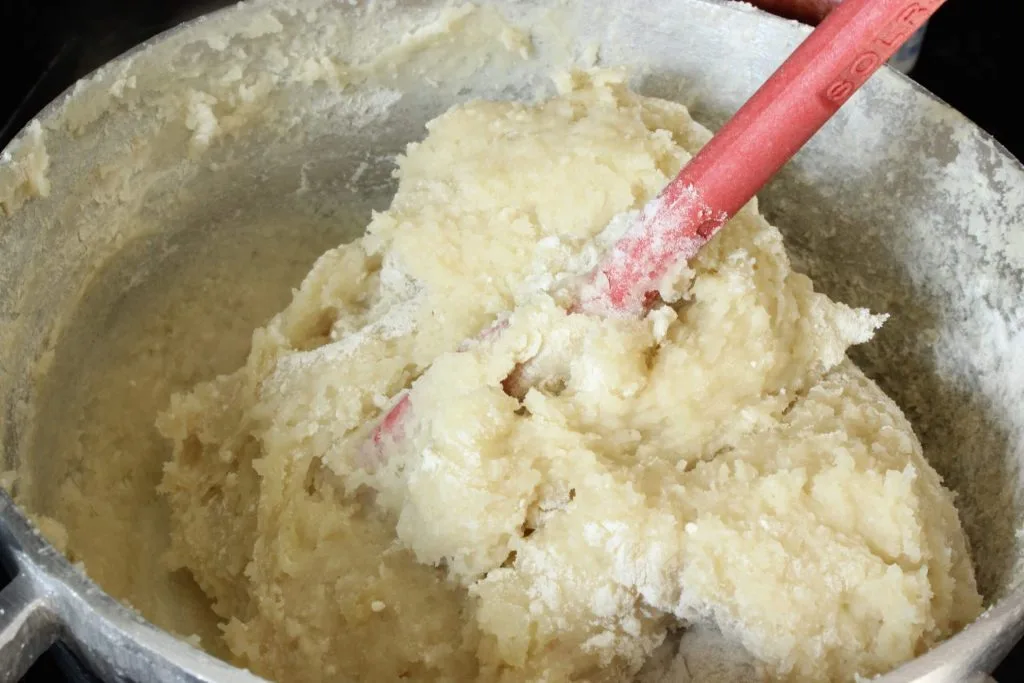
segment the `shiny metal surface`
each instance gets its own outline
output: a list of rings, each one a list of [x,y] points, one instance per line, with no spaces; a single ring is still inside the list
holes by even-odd
[[[996,603],[979,621],[934,650],[878,680],[888,683],[957,683],[984,679],[1024,632],[1024,589],[1013,532],[1022,519],[1024,440],[1023,380],[1011,374],[1020,358],[1013,342],[1022,315],[1018,298],[1024,278],[1024,247],[1011,243],[1024,223],[1024,168],[974,126],[904,78],[889,71],[878,75],[760,197],[766,214],[783,229],[798,265],[833,297],[895,314],[879,338],[856,358],[908,411],[932,460],[960,494],[984,592]],[[288,91],[286,100],[303,119],[304,135],[287,138],[257,125],[211,152],[217,171],[185,154],[188,130],[168,124],[150,128],[160,95],[195,86],[195,75],[167,75],[162,68],[207,39],[201,32],[244,24],[269,5],[255,2],[176,29],[104,70],[92,82],[111,89],[126,72],[137,77],[132,92],[94,110],[82,107],[90,88],[77,88],[39,116],[47,131],[51,192],[47,199],[30,199],[0,218],[0,449],[5,471],[21,465],[27,405],[32,404],[34,367],[97,265],[138,235],[138,204],[93,201],[94,187],[78,181],[102,163],[116,163],[130,139],[168,139],[146,163],[167,174],[165,184],[192,188],[191,200],[154,191],[142,207],[164,218],[155,229],[173,231],[181,218],[208,215],[222,205],[255,210],[292,192],[301,170],[312,177],[313,191],[301,201],[319,203],[327,212],[346,200],[379,208],[390,196],[392,155],[422,135],[422,124],[454,102],[469,97],[523,97],[546,81],[547,66],[526,64],[467,73],[454,67],[450,78],[426,86],[412,64],[386,85],[404,90],[399,105],[371,120],[355,111],[326,115],[313,87]],[[642,92],[688,103],[698,118],[712,125],[723,122],[803,37],[805,28],[742,8],[708,0],[680,0],[652,5],[642,0],[599,0],[565,19],[569,53],[598,42],[603,62],[632,66],[634,86]],[[238,682],[261,680],[194,649],[110,598],[40,537],[8,495],[0,493],[0,539],[19,578],[0,594],[0,675],[9,681],[58,635],[106,680]],[[256,51],[291,34],[313,33],[316,27],[279,11],[282,32],[232,37]],[[429,13],[441,2],[413,0],[382,11],[397,15]],[[544,2],[495,2],[513,18]],[[348,189],[315,178],[350,178],[361,163],[369,166]],[[329,1],[323,7],[343,19],[360,8]],[[211,72],[228,57],[216,49],[202,55]],[[551,59],[565,48],[550,41],[537,48]],[[250,163],[271,167],[258,179],[243,171]],[[370,92],[372,83],[356,84],[347,93]],[[90,225],[114,225],[109,234],[83,228]],[[1009,483],[1004,490],[992,487],[996,478]]]
[[[51,607],[53,601],[49,591],[38,583],[28,572],[21,572],[0,594],[0,676],[5,680],[19,680],[38,656],[57,641],[60,633],[59,622]]]
[[[5,520],[0,529],[0,541],[7,550],[7,560],[19,569],[18,578],[0,592],[0,605],[12,607],[0,619],[0,680],[16,681],[38,655],[59,637],[81,657],[95,674],[105,681],[136,681],[254,683],[262,679],[207,655],[177,638],[158,629],[101,591],[41,538],[14,507],[7,495],[0,497],[0,515]]]

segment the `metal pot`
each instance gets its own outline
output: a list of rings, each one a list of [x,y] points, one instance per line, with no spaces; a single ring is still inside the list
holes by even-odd
[[[440,0],[356,3],[306,0],[284,3],[255,2],[222,11],[173,30],[106,66],[47,108],[12,144],[0,162],[0,449],[5,469],[18,471],[14,497],[45,514],[45,495],[34,501],[58,452],[47,452],[46,436],[62,429],[40,387],[44,377],[78,358],[71,321],[85,293],[103,279],[114,292],[146,277],[172,249],[202,251],[209,225],[238,230],[267,209],[302,212],[319,225],[358,224],[390,197],[393,155],[422,135],[423,124],[453,103],[471,97],[528,97],[549,89],[550,66],[592,62],[629,67],[634,87],[647,94],[683,101],[705,123],[714,127],[736,109],[802,39],[807,29],[735,3],[685,0],[653,4],[642,0],[553,3],[536,0],[494,2],[492,10],[441,13]],[[1024,543],[1015,535],[1024,520],[1024,312],[1018,299],[1024,283],[1024,168],[968,121],[904,77],[887,69],[872,80],[761,195],[763,210],[784,232],[796,263],[834,298],[894,314],[877,339],[856,353],[856,359],[908,412],[931,460],[956,491],[989,610],[975,625],[882,679],[888,683],[983,680],[1024,631]],[[9,495],[0,496],[0,539],[16,579],[0,593],[0,675],[16,678],[47,645],[61,638],[106,679],[147,681],[257,681],[157,628],[108,596],[37,534]],[[422,28],[439,17],[457,36]],[[520,26],[533,42],[528,57],[521,36],[508,27]]]

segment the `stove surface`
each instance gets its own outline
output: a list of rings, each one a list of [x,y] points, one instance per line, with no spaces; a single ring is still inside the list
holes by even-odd
[[[142,41],[181,22],[231,3],[224,0],[0,0],[0,26],[5,29],[4,43],[11,51],[7,62],[18,66],[4,70],[4,87],[0,95],[0,148],[45,105],[78,79]],[[1016,107],[1011,106],[1005,83],[1017,83],[1020,60],[1014,37],[1022,13],[1020,3],[952,0],[931,19],[918,64],[911,76],[998,139],[1018,159],[1024,157],[1024,130]],[[100,683],[65,647],[55,646],[40,659],[22,682],[54,683],[59,681]],[[994,675],[1004,683],[1024,680],[1024,644],[1020,644]]]

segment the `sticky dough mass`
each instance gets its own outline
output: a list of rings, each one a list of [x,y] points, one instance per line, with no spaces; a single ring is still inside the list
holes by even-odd
[[[566,76],[559,96],[539,104],[476,102],[458,106],[429,123],[427,136],[399,159],[399,187],[389,209],[374,216],[363,238],[323,254],[285,309],[255,333],[245,367],[176,396],[157,426],[176,446],[161,487],[173,510],[172,563],[191,571],[223,621],[225,641],[238,662],[277,680],[628,681],[670,633],[697,624],[745,653],[753,680],[845,681],[886,671],[955,632],[980,613],[980,600],[952,496],[926,461],[902,412],[844,356],[849,345],[868,341],[883,318],[829,300],[790,267],[780,234],[749,203],[693,261],[664,281],[661,303],[642,319],[605,319],[564,312],[574,278],[591,267],[640,206],[658,192],[709,135],[679,104],[633,95],[615,72]],[[365,447],[371,429],[409,385],[409,409],[379,458]],[[528,359],[532,387],[521,400],[505,393],[501,382]],[[513,311],[504,330],[467,343],[506,311]]]

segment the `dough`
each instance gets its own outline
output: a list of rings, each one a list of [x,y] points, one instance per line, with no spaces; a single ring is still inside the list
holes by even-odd
[[[763,681],[846,681],[887,671],[955,632],[979,614],[981,604],[957,510],[898,408],[844,356],[849,345],[867,341],[884,318],[831,301],[791,268],[780,235],[750,204],[661,289],[664,301],[642,320],[612,320],[565,313],[566,294],[628,222],[709,136],[680,105],[634,95],[615,71],[567,75],[559,96],[539,104],[473,102],[454,108],[429,124],[427,137],[399,159],[399,188],[389,209],[374,216],[365,237],[323,255],[283,311],[255,333],[245,366],[175,397],[157,425],[175,447],[161,487],[172,508],[172,564],[190,570],[223,621],[226,643],[238,662],[276,680],[629,681],[669,636],[693,624],[718,639],[713,647],[691,638],[687,655],[699,671],[725,671],[712,655],[727,643]],[[371,430],[405,387],[412,387],[399,437],[386,439],[381,457],[365,448]],[[521,400],[503,392],[502,380],[529,359],[533,386]],[[503,330],[466,343],[508,310],[512,312]]]

